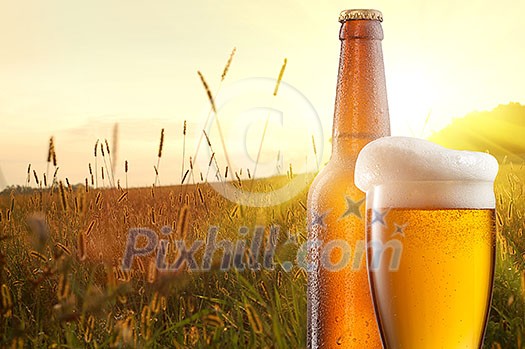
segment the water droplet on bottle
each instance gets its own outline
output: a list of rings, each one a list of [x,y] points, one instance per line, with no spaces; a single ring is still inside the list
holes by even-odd
[[[336,344],[338,345],[342,345],[343,341],[343,337],[341,336],[337,338]]]

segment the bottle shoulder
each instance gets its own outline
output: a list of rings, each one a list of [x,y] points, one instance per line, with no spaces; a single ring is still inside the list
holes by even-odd
[[[359,196],[363,195],[361,191],[354,185],[354,174],[355,162],[351,161],[345,162],[330,160],[324,168],[319,173],[311,184],[308,195],[308,203],[315,203],[319,201],[324,201],[326,198],[344,195]]]
[[[316,177],[312,183],[312,187],[315,186],[326,186],[335,181],[345,180],[353,182],[354,178],[355,162],[354,160],[348,160],[334,159],[332,158],[319,172]]]

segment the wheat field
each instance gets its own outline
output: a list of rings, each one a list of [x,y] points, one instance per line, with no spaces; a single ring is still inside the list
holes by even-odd
[[[265,208],[244,207],[226,200],[207,183],[185,184],[171,187],[127,188],[95,188],[86,178],[87,185],[70,185],[68,180],[36,185],[37,176],[28,170],[33,189],[4,191],[0,196],[0,274],[1,296],[0,343],[1,347],[100,348],[110,347],[151,348],[247,347],[252,348],[303,348],[306,343],[306,272],[297,266],[287,270],[279,263],[294,256],[305,239],[307,185],[298,196],[281,205]],[[485,348],[522,348],[525,331],[525,243],[523,238],[525,206],[525,168],[514,164],[503,164],[496,183],[498,234],[497,264],[491,313],[485,340]],[[220,270],[221,254],[215,253],[210,271],[190,271],[186,266],[174,271],[158,271],[155,266],[156,254],[135,258],[131,270],[122,270],[122,262],[128,230],[134,227],[146,227],[158,233],[164,227],[171,227],[170,240],[194,241],[205,238],[210,226],[218,226],[220,239],[250,240],[256,227],[263,227],[265,240],[272,226],[280,226],[274,270]],[[269,192],[288,183],[294,175],[289,172],[287,176],[254,180],[230,174],[230,184],[240,188],[251,184],[252,190]],[[176,253],[168,247],[166,260],[173,262]],[[306,185],[312,177],[300,175]],[[296,238],[290,244],[290,233]],[[239,227],[247,227],[242,234]]]

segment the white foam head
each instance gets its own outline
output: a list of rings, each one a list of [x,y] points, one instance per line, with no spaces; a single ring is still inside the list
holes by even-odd
[[[498,171],[498,163],[494,157],[486,153],[451,150],[425,140],[406,137],[385,137],[367,144],[361,151],[356,162],[355,173],[355,185],[364,192],[374,189],[381,188],[384,204],[390,207],[464,208],[494,208],[495,204],[493,189],[493,183]]]

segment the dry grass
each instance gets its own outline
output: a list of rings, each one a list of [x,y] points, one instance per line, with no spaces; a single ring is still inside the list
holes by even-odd
[[[177,256],[173,241],[183,239],[188,247],[196,239],[205,239],[210,226],[219,227],[218,239],[245,240],[248,247],[258,225],[262,229],[265,242],[269,237],[271,226],[280,225],[279,245],[284,246],[276,251],[276,262],[288,260],[296,254],[297,245],[286,244],[289,232],[297,235],[298,246],[305,241],[307,185],[297,197],[279,206],[264,208],[244,207],[224,199],[207,183],[209,172],[220,181],[230,178],[228,185],[268,193],[298,178],[290,163],[287,175],[268,179],[255,179],[256,169],[243,171],[229,165],[220,169],[208,135],[202,132],[193,157],[189,157],[189,170],[182,162],[180,186],[128,189],[128,161],[124,165],[126,188],[121,188],[115,180],[118,128],[115,124],[112,150],[107,141],[95,143],[92,164],[88,163],[89,174],[83,185],[71,186],[66,177],[66,187],[59,178],[54,139],[50,138],[46,171],[40,175],[28,165],[26,185],[30,185],[32,170],[34,179],[32,191],[0,193],[0,347],[103,348],[107,347],[196,348],[222,347],[273,348],[301,348],[306,346],[306,276],[304,270],[297,267],[286,273],[278,263],[273,270],[218,271],[222,256],[218,251],[208,272],[191,272],[184,268],[174,271],[156,270],[156,255],[135,258],[131,271],[121,269],[128,229],[138,227],[149,228],[158,233],[165,227],[171,228],[166,263],[173,263]],[[485,348],[523,348],[525,338],[525,222],[525,169],[505,164],[496,184],[498,202],[498,249],[493,302],[485,343]],[[206,174],[195,181],[193,168],[203,136],[212,152]],[[218,118],[214,97],[203,75],[198,73],[210,102],[210,111],[204,130],[215,115],[224,156],[228,157]],[[165,136],[162,129],[155,171],[155,184],[159,184],[159,170]],[[235,53],[234,48],[223,71],[216,96],[229,69]],[[183,158],[186,162],[186,122],[183,123]],[[274,91],[276,95],[286,67],[285,59]],[[54,168],[53,182],[48,187],[49,169],[52,163]],[[248,262],[253,256],[246,252],[243,261]],[[317,154],[316,144],[312,138],[313,153]],[[106,176],[109,186],[104,189]]]
[[[500,169],[496,183],[497,211],[498,237],[498,251],[491,313],[485,342],[487,348],[509,348],[525,348],[525,241],[523,234],[525,227],[525,170],[524,165],[504,164]]]
[[[217,347],[221,346],[298,348],[305,346],[306,300],[305,293],[306,284],[304,271],[297,268],[286,274],[279,265],[272,271],[218,271],[219,252],[211,272],[192,273],[187,271],[167,272],[157,271],[152,256],[137,258],[130,272],[120,268],[127,230],[133,227],[148,227],[159,233],[163,226],[169,226],[173,231],[169,241],[182,238],[189,242],[204,237],[210,225],[219,225],[219,237],[237,239],[240,225],[248,227],[251,233],[256,225],[263,225],[267,236],[270,224],[281,225],[281,243],[288,231],[299,233],[299,242],[304,241],[305,203],[306,191],[291,201],[278,207],[264,209],[243,207],[225,200],[206,183],[171,187],[157,187],[125,190],[76,187],[68,190],[60,184],[59,195],[50,190],[37,189],[28,194],[0,195],[1,228],[0,243],[0,262],[1,306],[0,345],[6,346],[23,344],[32,347],[63,345],[74,347]],[[496,186],[498,201],[498,258],[491,315],[485,342],[487,348],[523,348],[525,302],[525,245],[523,237],[525,204],[523,198],[525,188],[523,167],[502,166]],[[282,185],[289,179],[282,177],[255,181],[257,190],[263,192]],[[176,251],[168,246],[168,262],[174,262]],[[291,251],[277,251],[278,259]],[[243,185],[234,180],[231,185]]]
[[[238,229],[242,225],[253,231],[256,225],[265,225],[265,236],[269,233],[269,224],[281,225],[281,239],[285,239],[287,230],[304,235],[306,189],[298,198],[279,207],[265,209],[241,207],[224,199],[207,184],[123,190],[74,187],[69,191],[60,183],[59,195],[48,189],[35,189],[29,194],[0,195],[0,212],[7,213],[0,223],[2,230],[0,243],[2,296],[0,338],[0,346],[18,345],[19,341],[30,347],[60,346],[81,347],[202,347],[228,345],[246,347],[304,347],[306,306],[304,272],[297,268],[286,274],[278,265],[274,271],[216,271],[221,255],[218,251],[211,272],[191,273],[187,271],[168,272],[156,271],[153,256],[136,259],[131,271],[122,270],[121,263],[128,228],[147,227],[157,232],[164,226],[172,227],[171,240],[183,238],[188,242],[204,238],[210,225],[219,225],[219,238],[239,239]],[[256,180],[255,185],[258,191],[267,191],[286,182],[286,177],[272,180]],[[168,246],[168,262],[173,262],[177,252]],[[232,185],[243,185],[236,180]]]

